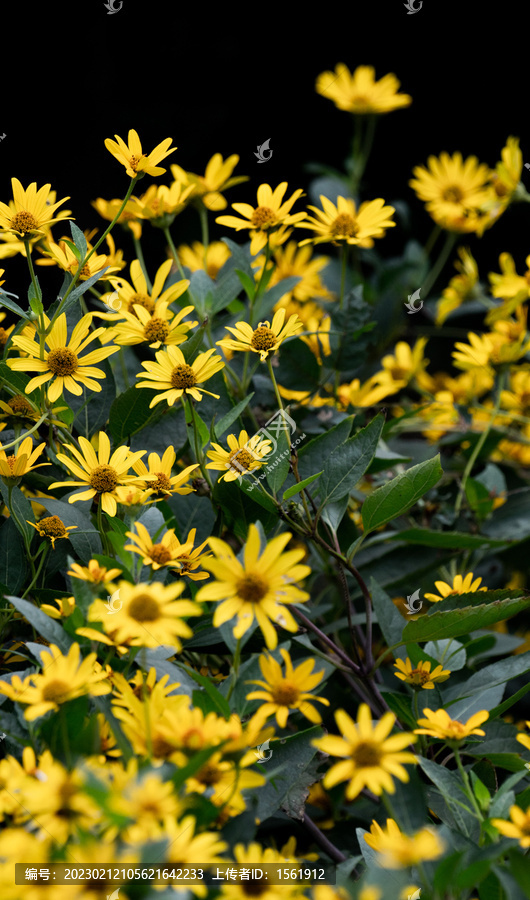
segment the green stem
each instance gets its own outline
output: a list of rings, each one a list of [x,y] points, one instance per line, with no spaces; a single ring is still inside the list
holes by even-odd
[[[426,299],[431,289],[445,265],[457,239],[457,234],[453,232],[448,232],[444,245],[436,262],[427,276],[421,288],[422,299]]]
[[[200,468],[202,476],[209,486],[211,492],[213,492],[213,485],[208,471],[205,466],[203,454],[199,446],[199,433],[198,424],[195,415],[194,402],[191,397],[189,400],[189,405],[191,412],[191,421],[194,439],[194,445],[196,461]],[[186,407],[184,399],[184,395],[182,395],[182,400],[185,416],[186,414]]]
[[[238,638],[234,655],[232,677],[232,681],[229,690],[227,694],[227,701],[229,701],[237,683],[241,658],[241,638]]]
[[[9,449],[22,441],[27,437],[33,434],[40,426],[48,416],[48,411],[46,411],[32,428],[24,432],[17,437],[11,442],[2,446],[2,449],[5,450]]]
[[[459,513],[465,494],[466,484],[475,463],[489,434],[491,429],[498,414],[500,407],[502,392],[505,386],[506,372],[499,373],[495,404],[492,413],[486,427],[478,440],[465,468],[457,499],[455,505],[455,513]]]
[[[137,180],[138,176],[135,176],[130,183],[125,197],[116,215],[100,238],[79,264],[76,272],[71,283],[68,288],[51,320],[45,334],[49,334],[54,324],[61,312],[69,295],[74,288],[80,276],[82,270],[89,260],[105,239],[120,217],[131,195]]]
[[[429,257],[438,238],[442,231],[441,226],[435,225],[425,245],[424,249],[424,253],[427,258]]]
[[[198,209],[201,227],[201,237],[204,251],[203,258],[204,271],[207,271],[207,251],[209,243],[208,215],[207,210],[202,201],[199,201]]]
[[[455,745],[453,748],[456,762],[463,781],[464,782],[465,792],[468,798],[472,803],[476,816],[481,823],[484,821],[484,817],[478,805],[471,786],[469,778],[463,766],[458,748]]]
[[[29,592],[37,581],[43,567],[43,565],[47,557],[49,549],[49,545],[43,544],[41,552],[41,558],[37,569],[30,583],[22,595],[23,600]]]
[[[345,242],[341,247],[341,276],[340,285],[339,308],[341,311],[343,308],[346,277],[347,265],[348,250],[348,246]]]

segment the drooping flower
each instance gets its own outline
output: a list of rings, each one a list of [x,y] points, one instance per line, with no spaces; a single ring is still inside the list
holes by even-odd
[[[458,248],[459,260],[455,262],[455,267],[459,273],[451,279],[448,286],[443,290],[441,299],[437,302],[437,310],[435,324],[439,325],[443,324],[449,315],[467,301],[474,298],[477,289],[478,281],[478,265],[468,248]]]
[[[208,209],[214,211],[224,210],[227,206],[227,202],[221,194],[231,187],[249,180],[247,176],[232,176],[232,173],[239,161],[239,156],[235,153],[223,160],[221,153],[215,153],[207,164],[204,176],[189,172],[185,173],[187,180],[194,188],[193,199],[198,199]],[[171,171],[177,180],[180,175],[180,167],[173,165]]]
[[[491,172],[487,165],[478,162],[477,156],[470,156],[464,161],[461,153],[457,152],[451,158],[446,152],[442,152],[439,158],[432,155],[428,158],[427,168],[418,165],[412,170],[415,178],[408,182],[420,200],[426,201],[426,209],[437,224],[446,229],[457,232],[479,231],[484,224],[483,219],[488,215],[482,208],[489,198],[488,187]]]
[[[239,638],[245,634],[256,619],[265,639],[268,649],[275,649],[278,638],[272,623],[279,624],[290,632],[297,632],[298,625],[288,608],[288,604],[305,602],[310,596],[296,585],[311,573],[310,567],[299,563],[306,552],[303,548],[282,553],[291,538],[291,533],[283,533],[270,540],[261,554],[259,533],[255,525],[251,523],[244,550],[243,563],[239,562],[229,544],[218,538],[212,537],[208,540],[215,557],[204,561],[202,566],[214,575],[214,579],[199,590],[196,598],[198,602],[209,601],[220,601],[214,613],[213,626],[217,627],[237,616],[237,622],[233,628],[234,637]]]
[[[409,776],[402,763],[416,763],[416,755],[403,749],[417,740],[413,734],[404,732],[388,737],[397,718],[392,712],[386,712],[374,727],[368,705],[363,703],[359,708],[356,724],[344,710],[336,710],[335,719],[342,736],[329,735],[313,740],[312,744],[321,750],[333,756],[342,757],[341,761],[332,766],[325,775],[322,783],[325,789],[347,780],[346,799],[353,800],[365,786],[379,797],[383,791],[395,793],[393,778],[397,778],[403,782],[408,782]]]
[[[400,82],[394,74],[390,73],[376,81],[374,68],[370,66],[359,66],[352,74],[344,63],[337,63],[334,71],[323,71],[317,78],[315,88],[317,93],[333,101],[338,109],[358,115],[374,114],[381,115],[410,105],[412,101],[411,95],[399,93]]]
[[[45,339],[44,359],[40,359],[40,345],[38,341],[18,334],[12,339],[13,345],[28,355],[27,357],[7,360],[7,365],[14,371],[35,371],[40,373],[31,379],[26,387],[26,393],[31,393],[34,389],[50,382],[47,392],[48,400],[53,403],[62,395],[65,390],[78,396],[83,394],[83,386],[93,391],[99,392],[103,389],[96,379],[105,379],[105,372],[93,366],[94,363],[100,362],[118,351],[118,346],[100,347],[81,357],[82,351],[106,330],[102,327],[90,332],[90,327],[93,317],[91,313],[83,316],[74,328],[68,342],[67,335],[67,326],[66,313],[61,313]],[[43,316],[46,327],[51,323],[45,313]]]
[[[114,135],[116,141],[105,139],[105,147],[125,168],[130,178],[141,177],[145,174],[156,176],[163,174],[167,171],[157,164],[176,150],[176,146],[171,148],[172,138],[167,138],[156,146],[149,154],[143,153],[139,136],[135,129],[130,129],[128,135],[128,145],[118,135]]]
[[[33,449],[33,442],[30,435],[22,441],[14,454],[7,455],[6,451],[0,446],[0,476],[6,485],[17,485],[23,476],[34,469],[40,467],[50,465],[50,463],[40,463],[35,466],[35,461],[39,458],[45,445],[45,441]]]
[[[36,525],[28,520],[28,524],[35,528],[41,537],[47,537],[51,541],[53,550],[55,548],[55,541],[62,538],[66,539],[70,538],[68,532],[78,527],[76,526],[66,526],[59,516],[54,515],[42,518]]]
[[[162,456],[154,452],[149,454],[147,467],[142,459],[137,459],[133,464],[133,468],[139,477],[139,487],[149,491],[148,502],[163,499],[168,499],[172,494],[185,495],[191,493],[195,490],[188,482],[193,472],[197,470],[197,466],[193,464],[173,474],[173,469],[176,459],[175,448],[171,445],[166,448]]]

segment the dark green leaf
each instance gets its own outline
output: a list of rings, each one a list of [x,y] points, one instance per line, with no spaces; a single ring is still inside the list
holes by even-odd
[[[327,459],[319,486],[319,494],[322,505],[328,502],[335,502],[350,493],[366,471],[374,457],[384,424],[384,417],[379,413],[368,425],[335,449]]]
[[[443,474],[438,455],[432,458],[412,467],[375,491],[368,496],[362,507],[362,517],[364,532],[372,531],[378,528],[407,511],[439,481]]]

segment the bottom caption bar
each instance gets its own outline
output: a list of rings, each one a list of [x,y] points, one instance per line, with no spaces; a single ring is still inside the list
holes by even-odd
[[[146,864],[129,866],[110,864],[103,866],[74,866],[62,863],[51,863],[46,866],[18,862],[15,866],[15,884],[98,884],[102,886],[135,882],[160,884],[217,886],[225,882],[275,885],[304,884],[336,884],[336,871],[334,866],[317,864],[310,867],[291,866],[283,867],[270,863],[247,867],[225,864],[213,867],[209,864],[181,868]]]

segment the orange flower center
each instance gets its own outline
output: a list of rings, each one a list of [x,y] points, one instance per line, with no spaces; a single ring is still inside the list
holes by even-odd
[[[277,223],[277,217],[273,210],[268,207],[260,206],[255,209],[250,220],[254,228],[261,229],[266,229]]]
[[[8,405],[15,415],[21,415],[32,414],[33,410],[30,403],[22,395],[18,395],[8,400]]]
[[[150,558],[155,562],[163,566],[167,561],[171,559],[171,554],[169,550],[162,543],[158,543],[153,545],[149,553]]]
[[[248,451],[241,448],[230,451],[228,465],[232,470],[240,473],[243,470],[249,470],[255,461],[253,455]]]
[[[133,599],[129,605],[127,611],[129,616],[139,622],[150,621],[155,621],[161,617],[160,609],[159,605],[154,598],[147,594],[141,594]]]
[[[48,536],[58,538],[68,537],[65,525],[59,517],[55,515],[56,516],[45,517],[38,522],[39,532],[42,536]]]
[[[153,317],[146,325],[144,329],[144,334],[147,341],[152,342],[158,341],[162,342],[166,340],[170,332],[170,327],[166,321],[158,317]]]
[[[364,741],[361,741],[357,744],[352,753],[352,758],[356,767],[374,767],[379,765],[381,760],[382,755],[379,746],[373,742],[368,740]]]
[[[32,214],[25,210],[21,210],[12,217],[10,221],[10,228],[22,234],[27,234],[38,228],[38,221]]]
[[[45,685],[42,690],[42,697],[44,701],[59,702],[68,696],[70,689],[70,685],[60,680],[54,680]]]
[[[464,195],[460,187],[456,185],[452,185],[454,186],[450,186],[444,190],[442,195],[442,199],[448,202],[455,203],[460,203],[463,201]]]
[[[79,363],[77,355],[73,351],[68,348],[57,348],[50,351],[48,355],[47,364],[50,371],[55,375],[61,377],[72,375],[78,369]]]
[[[299,700],[300,692],[296,686],[286,680],[281,680],[283,681],[271,688],[271,692],[274,702],[280,705],[290,707],[294,705]]]
[[[0,327],[0,347],[4,347],[7,342],[9,336],[6,330],[2,327]]]
[[[156,481],[151,481],[145,484],[150,488],[157,494],[166,494],[171,493],[172,486],[170,479],[166,474],[162,472],[154,473],[157,477]]]
[[[265,326],[260,324],[258,328],[254,330],[251,340],[251,346],[256,350],[269,350],[273,347],[277,340],[277,337],[271,329]]]
[[[129,161],[129,165],[132,170],[136,172],[137,170],[138,165],[141,159],[146,157],[147,155],[142,153],[141,157],[138,157],[134,154],[130,156]]]
[[[119,479],[115,469],[108,465],[100,465],[92,471],[89,482],[91,487],[99,493],[113,491],[116,486],[117,486]]]
[[[150,313],[152,313],[155,307],[155,302],[146,294],[139,293],[135,293],[130,297],[129,302],[129,312],[135,315],[134,308],[134,304],[140,305],[144,308]]]
[[[424,684],[430,680],[430,673],[423,669],[416,668],[412,670],[410,674],[413,678],[416,683]]]
[[[331,229],[333,236],[338,237],[354,237],[358,232],[359,228],[353,217],[347,213],[341,213],[336,218],[332,224]]]
[[[171,383],[174,388],[183,389],[194,387],[196,383],[196,378],[192,367],[186,364],[180,364],[175,367],[171,375]]]
[[[237,582],[237,592],[240,598],[249,602],[259,602],[265,597],[268,592],[268,583],[258,575],[251,573],[247,573]]]

